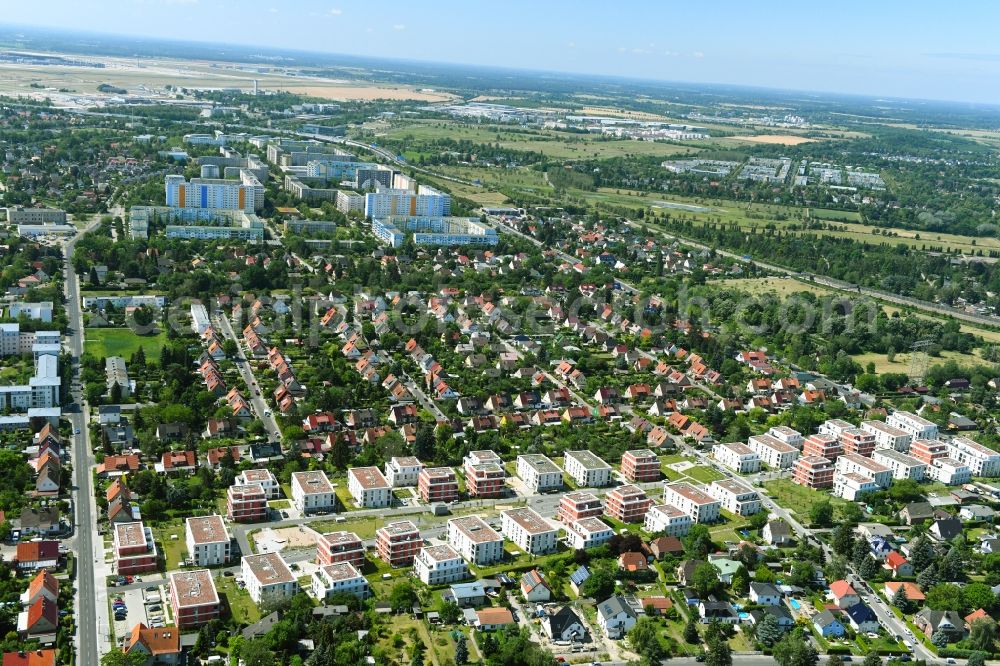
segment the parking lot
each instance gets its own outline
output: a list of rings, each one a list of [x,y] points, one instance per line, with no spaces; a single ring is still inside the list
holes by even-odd
[[[131,628],[140,622],[149,627],[162,627],[170,622],[169,609],[165,588],[155,585],[149,588],[117,591],[112,590],[109,598],[112,605],[111,617],[113,624],[114,633],[120,644],[126,639]],[[113,605],[120,599],[125,605],[124,613],[118,611]]]

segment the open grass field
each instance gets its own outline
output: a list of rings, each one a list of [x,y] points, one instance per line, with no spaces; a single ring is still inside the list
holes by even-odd
[[[251,598],[248,592],[237,587],[234,577],[221,576],[214,579],[220,600],[224,598],[230,610],[233,620],[243,624],[251,624],[260,620],[260,613],[256,605]]]
[[[911,356],[910,352],[897,353],[891,363],[885,354],[870,352],[851,356],[854,360],[864,367],[870,362],[874,363],[876,372],[880,374],[885,373],[908,373],[911,361]],[[942,363],[946,361],[953,360],[962,365],[972,365],[983,362],[977,350],[970,354],[948,351],[943,351],[939,357],[928,357],[928,366]]]
[[[148,359],[158,359],[162,348],[166,340],[166,334],[162,332],[152,336],[138,336],[129,328],[88,328],[85,332],[85,353],[99,357],[120,356],[127,360],[142,346]]]
[[[694,466],[682,472],[692,479],[701,483],[707,483],[724,478],[724,475],[712,468],[707,466]]]
[[[814,505],[828,500],[833,504],[836,516],[839,508],[847,504],[845,500],[832,496],[828,493],[804,487],[793,483],[788,479],[775,479],[764,483],[763,485],[769,495],[774,498],[777,504],[790,510],[801,520],[808,522],[809,512]]]
[[[757,296],[770,293],[782,298],[801,292],[807,292],[819,295],[825,295],[833,292],[822,286],[801,281],[793,278],[781,277],[769,277],[767,278],[740,278],[719,280],[711,283],[720,287],[744,291]]]

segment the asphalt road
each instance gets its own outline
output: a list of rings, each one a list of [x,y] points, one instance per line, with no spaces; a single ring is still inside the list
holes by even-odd
[[[272,414],[263,397],[263,392],[253,372],[250,361],[243,354],[243,348],[228,318],[223,314],[218,316],[213,316],[214,321],[218,324],[224,336],[234,341],[240,351],[238,357],[234,359],[236,366],[249,390],[250,395],[245,396],[250,402],[268,434],[269,441],[276,442],[281,442],[281,433]]]

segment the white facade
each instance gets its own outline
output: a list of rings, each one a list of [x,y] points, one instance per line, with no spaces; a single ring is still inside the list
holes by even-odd
[[[390,506],[392,499],[391,486],[388,481],[377,467],[365,467],[363,468],[349,468],[348,473],[348,488],[354,500],[360,508],[381,508]]]
[[[345,593],[355,596],[362,600],[370,596],[371,592],[368,582],[352,563],[346,562],[336,562],[318,568],[313,574],[311,584],[313,595],[321,601],[325,601],[334,594]]]
[[[503,537],[478,516],[467,516],[469,517],[454,518],[448,521],[448,543],[454,548],[468,561],[477,565],[484,566],[501,561],[504,553],[503,544]]]
[[[837,472],[834,477],[834,494],[848,500],[853,501],[868,493],[875,492],[881,488],[868,476],[854,472],[846,473]]]
[[[201,336],[211,326],[211,322],[207,310],[203,304],[199,303],[193,303],[190,308],[190,314],[192,321],[192,328],[197,335]]]
[[[838,457],[836,464],[836,471],[841,474],[858,474],[868,477],[880,488],[888,488],[891,484],[894,472],[889,468],[869,458],[855,454],[845,454]]]
[[[740,474],[751,474],[759,471],[761,467],[761,459],[758,453],[745,444],[738,442],[717,444],[713,448],[713,456],[719,463]]]
[[[763,463],[774,469],[786,469],[792,467],[799,454],[799,450],[769,435],[758,435],[749,437],[748,446],[758,454]]]
[[[913,457],[892,448],[878,448],[873,452],[872,460],[890,469],[894,479],[909,479],[922,482],[927,472],[928,465]]]
[[[678,482],[665,485],[664,490],[664,502],[676,507],[690,516],[693,522],[698,523],[714,522],[720,518],[721,502],[700,489],[687,482]]]
[[[276,478],[270,470],[266,469],[252,469],[241,472],[234,481],[234,485],[259,485],[264,491],[268,499],[274,499],[278,497],[280,492],[280,486]]]
[[[990,477],[1000,477],[1000,452],[991,449],[967,437],[954,437],[948,443],[949,456],[954,459],[966,464],[969,468],[973,476]]]
[[[195,566],[203,567],[223,565],[229,561],[231,554],[230,536],[220,515],[213,515],[212,516],[194,517],[186,519],[185,533],[188,552]]]
[[[913,437],[908,432],[879,421],[869,420],[861,423],[861,429],[875,436],[875,443],[876,449],[890,448],[900,452],[905,453],[909,450]]]
[[[599,487],[608,485],[611,481],[611,466],[589,451],[584,450],[580,451],[565,451],[564,464],[565,470],[575,481],[579,487]]]
[[[888,416],[886,422],[888,425],[903,431],[910,435],[914,439],[929,439],[933,440],[938,438],[938,429],[937,425],[913,413],[900,411],[896,411]]]
[[[801,451],[804,444],[804,438],[802,434],[792,428],[785,426],[777,426],[769,429],[767,434]]]
[[[943,457],[935,460],[929,470],[930,476],[938,481],[947,485],[959,485],[967,483],[971,480],[972,475],[971,470],[967,465],[951,457]]]
[[[597,547],[610,540],[614,533],[613,529],[595,516],[579,519],[566,527],[567,539],[571,547],[575,549],[587,549]]]
[[[552,527],[547,520],[532,509],[525,507],[501,512],[501,530],[503,535],[527,553],[532,554],[541,554],[551,552],[556,548],[557,540],[557,530]]]
[[[306,472],[296,472],[291,475],[291,487],[293,503],[300,513],[306,514],[324,511],[333,511],[335,507],[335,497],[333,488],[324,472],[320,471],[310,471]]]
[[[757,492],[743,483],[734,479],[715,480],[709,487],[708,492],[722,503],[722,507],[734,514],[746,516],[755,514],[761,510],[761,498]]]
[[[402,487],[409,487],[417,485],[420,471],[424,468],[424,464],[414,457],[393,457],[385,465],[385,475],[390,484],[393,488]]]
[[[682,537],[688,533],[693,522],[691,516],[687,513],[670,504],[661,504],[650,507],[644,519],[644,531],[654,534],[662,532],[666,535],[671,536]]]
[[[546,456],[539,454],[524,454],[517,457],[517,475],[533,492],[538,493],[562,488],[563,484],[562,470]]]
[[[266,553],[257,555],[243,556],[241,570],[246,589],[253,601],[259,605],[265,603],[283,600],[295,595],[299,588],[297,581],[280,555],[276,553]]]
[[[469,577],[469,571],[466,563],[455,549],[446,545],[439,546],[425,546],[418,553],[414,561],[414,570],[419,580],[428,585],[441,585],[460,581]]]
[[[377,187],[376,192],[365,194],[365,216],[372,219],[396,216],[450,216],[451,204],[451,197],[427,186],[421,185],[416,193],[408,189],[396,189],[381,187]]]
[[[165,200],[166,206],[176,208],[223,209],[235,209],[250,213],[264,205],[262,187],[258,181],[256,184],[233,180],[195,178],[188,182],[181,175],[166,175],[165,180],[166,195]],[[260,202],[256,202],[259,194]]]

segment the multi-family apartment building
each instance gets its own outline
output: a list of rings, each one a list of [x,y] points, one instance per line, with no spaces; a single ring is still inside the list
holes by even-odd
[[[231,539],[221,516],[217,515],[204,516],[187,518],[185,527],[186,543],[190,558],[195,566],[204,567],[225,565],[231,557]]]
[[[611,473],[612,469],[610,465],[589,451],[585,450],[578,450],[574,451],[566,451],[564,455],[564,469],[574,480],[579,487],[599,487],[608,485],[611,481]]]
[[[321,534],[317,539],[317,564],[326,565],[338,562],[349,562],[357,566],[362,566],[365,559],[365,547],[359,536],[353,532],[343,531],[337,531]]]
[[[747,445],[739,442],[717,444],[713,448],[713,456],[722,465],[740,474],[751,474],[759,471],[761,467],[761,459],[758,453]]]
[[[934,461],[948,456],[948,447],[943,441],[935,439],[914,438],[910,445],[909,455],[929,465],[929,467],[933,465]]]
[[[850,428],[841,432],[840,437],[842,443],[846,454],[855,454],[867,457],[871,456],[876,447],[876,440],[874,434],[859,428]]]
[[[839,437],[834,435],[815,433],[805,439],[802,452],[802,456],[821,457],[825,458],[829,461],[834,462],[838,457],[844,453],[843,443]]]
[[[857,473],[869,477],[881,489],[887,488],[891,485],[893,474],[891,469],[867,457],[856,454],[846,453],[838,458],[836,465],[837,472],[841,474]]]
[[[525,552],[535,555],[551,552],[556,548],[557,540],[557,530],[552,527],[549,522],[531,508],[525,507],[507,510],[501,512],[501,533]]]
[[[593,516],[580,519],[566,526],[567,539],[571,547],[575,549],[587,549],[597,547],[610,540],[614,533],[613,529],[598,517]]]
[[[371,590],[367,580],[351,562],[341,561],[320,566],[312,575],[311,586],[314,596],[322,602],[328,601],[333,595],[341,593],[350,594],[362,600],[368,598],[371,594]]]
[[[586,491],[577,491],[564,494],[561,498],[556,517],[563,522],[569,524],[586,517],[601,516],[604,511],[603,503],[597,495]]]
[[[714,481],[708,488],[709,494],[720,501],[723,508],[735,514],[745,516],[755,514],[761,510],[761,498],[757,492],[742,482],[735,479],[723,479]]]
[[[365,217],[372,219],[390,218],[395,216],[408,217],[445,217],[450,215],[451,205],[451,197],[425,185],[420,185],[416,192],[409,189],[395,189],[378,186],[374,193],[366,193],[365,198]]]
[[[332,512],[335,508],[335,494],[331,483],[323,471],[313,470],[315,471],[293,472],[291,476],[291,488],[293,504],[302,515],[324,512]]]
[[[798,449],[772,436],[766,434],[751,436],[748,441],[748,446],[758,453],[762,462],[772,469],[786,469],[792,467],[795,460],[799,455]]]
[[[687,482],[668,483],[664,487],[664,503],[674,506],[688,514],[694,523],[707,523],[717,521],[721,514],[721,502],[700,489]]]
[[[405,520],[388,523],[376,531],[376,547],[380,558],[394,567],[408,566],[412,564],[417,552],[423,545],[423,539],[418,529],[411,521]]]
[[[494,498],[503,496],[505,492],[505,479],[506,475],[502,460],[493,450],[471,451],[464,459],[463,466],[466,479],[466,489],[469,497]]]
[[[277,499],[280,493],[280,486],[274,474],[268,469],[250,469],[242,472],[237,475],[235,479],[234,485],[244,485],[259,484],[264,491],[267,499]]]
[[[691,516],[687,513],[670,504],[659,504],[650,507],[646,514],[644,522],[644,529],[651,534],[663,533],[669,536],[682,537],[688,533],[693,522]]]
[[[392,501],[392,487],[389,482],[378,468],[374,467],[349,468],[348,473],[348,489],[357,506],[364,508],[381,508],[390,506]]]
[[[500,562],[503,557],[503,537],[478,516],[466,516],[448,520],[448,543],[453,547],[468,561],[479,566],[483,566]]]
[[[804,443],[804,438],[802,434],[796,430],[787,426],[776,426],[769,429],[766,434],[767,434],[789,445],[801,450]]]
[[[196,178],[186,181],[182,175],[165,175],[165,186],[166,190],[165,205],[173,208],[221,209],[235,209],[250,213],[264,205],[263,187],[251,173],[247,179],[235,180],[230,179]]]
[[[928,470],[931,477],[938,481],[947,485],[959,485],[967,483],[971,480],[972,474],[970,467],[964,463],[949,456],[935,459]]]
[[[537,493],[560,489],[563,485],[562,470],[547,457],[541,454],[522,454],[517,457],[517,475],[532,492]]]
[[[605,497],[605,503],[604,514],[626,523],[643,522],[647,511],[653,502],[640,487],[632,485],[624,485],[612,489]]]
[[[459,490],[457,478],[453,469],[447,467],[425,468],[418,475],[418,491],[422,500],[427,503],[452,502],[457,500]]]
[[[1000,477],[1000,452],[991,449],[967,437],[959,436],[951,439],[948,443],[949,457],[967,465],[973,476],[986,477]]]
[[[428,585],[442,585],[464,580],[470,576],[468,566],[459,553],[449,545],[437,545],[435,546],[424,546],[418,553],[414,562],[414,571],[420,581]]]
[[[654,482],[661,479],[661,467],[659,457],[650,449],[627,450],[623,455],[621,461],[621,472],[625,479],[633,483]]]
[[[930,421],[910,412],[896,411],[887,416],[886,422],[888,425],[903,431],[910,435],[914,439],[928,439],[933,440],[938,438],[938,426]]]
[[[890,447],[876,449],[871,457],[873,461],[890,469],[894,479],[910,479],[916,481],[922,481],[927,473],[928,465],[914,457]]]
[[[792,478],[793,483],[816,489],[829,488],[833,486],[835,470],[833,463],[827,458],[816,455],[804,455],[798,459],[793,467]]]
[[[390,484],[393,488],[402,487],[409,487],[416,486],[418,482],[419,473],[425,466],[418,458],[411,456],[406,456],[402,457],[393,457],[385,465],[385,475]]]
[[[175,625],[179,629],[187,629],[199,627],[220,617],[221,605],[211,572],[205,569],[191,571],[173,572],[169,574],[170,601]]]
[[[115,570],[119,575],[126,575],[156,571],[158,554],[151,527],[147,527],[140,521],[120,523],[114,525],[113,540],[113,547]]]
[[[297,580],[281,556],[277,553],[264,553],[262,554],[242,556],[241,570],[246,589],[252,599],[258,606],[262,604],[279,602],[295,595],[299,588]]]
[[[854,501],[865,495],[880,489],[877,483],[870,477],[866,475],[854,472],[844,473],[837,472],[834,476],[834,493],[838,496],[850,501]]]
[[[841,434],[845,431],[855,427],[853,424],[841,419],[828,419],[819,426],[818,431],[819,433],[833,436],[840,438]]]
[[[268,512],[267,503],[267,495],[260,484],[231,485],[227,490],[227,515],[230,521],[241,523],[259,522],[265,520]]]
[[[875,436],[875,444],[876,448],[890,448],[903,453],[909,451],[910,445],[913,438],[909,433],[903,430],[889,425],[883,422],[874,420],[862,421],[860,428]]]

